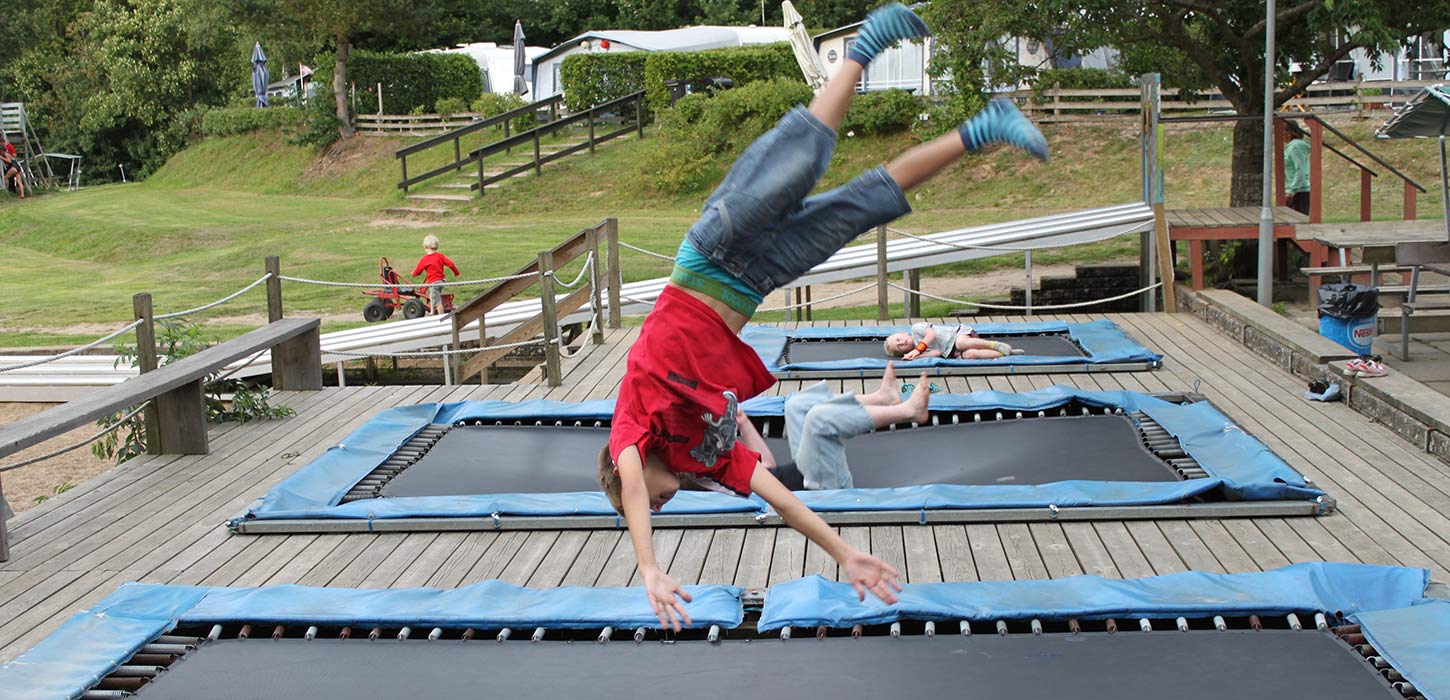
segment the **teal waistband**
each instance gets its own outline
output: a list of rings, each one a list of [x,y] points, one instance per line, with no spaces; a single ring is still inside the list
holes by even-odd
[[[726,303],[731,308],[750,317],[763,300],[762,296],[739,279],[711,261],[694,248],[687,240],[680,245],[676,258],[676,266],[671,276],[672,281]]]

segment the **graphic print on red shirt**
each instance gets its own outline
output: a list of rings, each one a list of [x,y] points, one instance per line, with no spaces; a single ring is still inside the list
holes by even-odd
[[[437,251],[424,255],[418,262],[411,276],[415,277],[420,274],[426,272],[425,284],[441,281],[445,280],[444,268],[450,269],[456,277],[460,274],[455,264],[443,254]]]
[[[626,372],[617,401],[610,436],[610,456],[616,461],[625,448],[636,445],[642,458],[654,453],[672,473],[687,473],[742,496],[751,494],[750,482],[760,455],[737,441],[736,415],[739,402],[756,396],[776,383],[754,350],[742,341],[709,306],[672,286],[667,286],[643,325],[640,336],[629,352]]]

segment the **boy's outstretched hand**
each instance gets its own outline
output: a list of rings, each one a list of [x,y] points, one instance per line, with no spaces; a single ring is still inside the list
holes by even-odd
[[[669,628],[678,633],[681,629],[681,620],[687,627],[693,624],[683,602],[691,602],[692,598],[678,582],[657,567],[653,567],[642,572],[642,576],[651,608],[658,618],[662,629]]]
[[[854,550],[847,554],[842,564],[845,576],[857,592],[860,600],[864,601],[868,590],[887,604],[893,604],[897,602],[896,592],[903,589],[897,579],[900,575],[898,570],[875,557],[858,550]]]

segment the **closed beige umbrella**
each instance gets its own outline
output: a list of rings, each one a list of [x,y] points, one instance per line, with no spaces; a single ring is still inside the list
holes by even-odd
[[[802,17],[796,10],[790,0],[785,0],[782,5],[785,28],[789,31],[789,39],[795,56],[800,66],[806,82],[817,92],[827,83],[828,78],[826,70],[803,24]]]

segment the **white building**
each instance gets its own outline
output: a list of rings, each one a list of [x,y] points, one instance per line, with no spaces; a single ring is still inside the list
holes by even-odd
[[[788,41],[788,31],[780,27],[759,27],[695,26],[671,30],[653,31],[591,31],[572,38],[534,58],[533,70],[534,100],[541,99],[560,93],[563,89],[559,79],[559,68],[565,58],[576,53],[624,52],[633,51],[695,51],[740,46],[766,44]]]
[[[455,53],[467,55],[479,66],[485,91],[501,94],[514,93],[514,50],[512,45],[502,45],[492,42],[475,42],[477,43],[460,44],[454,48],[434,51],[444,53]],[[542,99],[532,91],[533,77],[532,64],[539,56],[548,52],[547,48],[525,46],[526,65],[524,75],[531,88],[525,96],[532,100]]]

